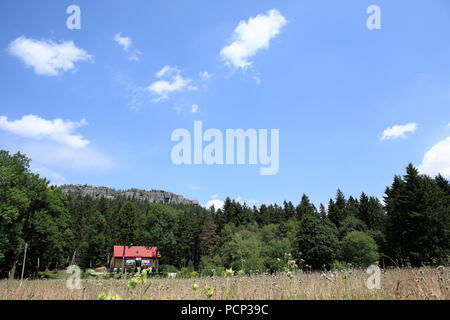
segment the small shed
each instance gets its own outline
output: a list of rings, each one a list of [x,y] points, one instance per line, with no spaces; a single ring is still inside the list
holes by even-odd
[[[135,266],[143,268],[151,268],[152,271],[158,272],[159,262],[161,255],[157,247],[143,246],[113,246],[113,252],[112,267],[118,269],[122,268],[122,262],[124,257],[125,261],[126,270],[130,267]]]

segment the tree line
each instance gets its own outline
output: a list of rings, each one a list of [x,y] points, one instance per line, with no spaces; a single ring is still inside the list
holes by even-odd
[[[230,267],[245,272],[275,272],[288,269],[293,265],[309,270],[318,270],[343,267],[348,264],[361,267],[376,263],[381,265],[410,266],[449,264],[450,182],[439,174],[434,178],[420,174],[412,164],[408,165],[405,175],[394,177],[392,185],[386,188],[382,204],[377,198],[362,193],[358,198],[346,197],[340,189],[326,206],[321,204],[317,209],[304,193],[297,205],[285,200],[282,205],[274,204],[249,207],[227,197],[222,209],[208,208],[192,205],[167,205],[130,198],[118,197],[112,199],[75,195],[64,195],[59,188],[49,185],[49,181],[30,171],[30,159],[19,152],[13,155],[0,149],[0,278],[14,274],[21,265],[26,243],[27,247],[25,271],[27,277],[36,277],[39,271],[64,268],[71,264],[76,264],[83,268],[110,266],[113,245],[128,245],[157,246],[162,254],[161,262],[163,270],[186,269],[212,275]]]

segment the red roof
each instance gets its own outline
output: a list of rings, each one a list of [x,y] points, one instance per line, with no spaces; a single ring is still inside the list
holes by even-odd
[[[159,258],[161,257],[160,253],[157,248],[158,247],[140,246],[125,246],[125,257],[131,257],[152,258]],[[114,246],[114,257],[122,257],[123,255],[123,246]]]

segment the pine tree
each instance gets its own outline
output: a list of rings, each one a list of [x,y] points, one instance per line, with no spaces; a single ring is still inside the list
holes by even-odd
[[[202,230],[200,236],[200,251],[201,255],[210,256],[214,247],[216,235],[216,225],[215,225],[212,212],[207,212],[205,215],[203,223]]]
[[[449,242],[450,213],[446,194],[436,181],[427,176],[419,175],[418,170],[410,163],[406,170],[406,174],[403,178],[396,176],[391,187],[386,188],[385,200],[387,213],[387,240],[391,249],[390,254],[402,263],[410,263],[415,266],[419,266],[423,263],[437,264],[446,262],[450,253]]]
[[[330,200],[328,208],[328,218],[339,228],[341,221],[348,215],[348,211],[346,207],[346,203],[347,203],[344,195],[340,189],[338,189],[336,195],[335,200],[334,202],[331,198]]]
[[[121,208],[119,212],[118,223],[118,242],[122,245],[130,245],[136,242],[137,224],[137,213],[135,205],[131,201],[127,201]]]
[[[302,196],[300,204],[298,205],[296,209],[297,217],[300,220],[304,215],[311,214],[315,214],[318,212],[317,211],[314,205],[310,203],[310,201],[307,195],[303,193]]]
[[[386,216],[383,208],[381,204],[377,198],[373,197],[369,197],[363,192],[360,197],[360,200],[358,206],[357,214],[356,216],[360,219],[366,224],[369,229],[374,230],[382,230],[384,226]]]

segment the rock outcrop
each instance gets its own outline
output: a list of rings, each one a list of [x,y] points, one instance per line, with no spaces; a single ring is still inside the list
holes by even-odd
[[[110,188],[85,185],[61,185],[59,188],[61,189],[63,194],[79,194],[83,196],[90,196],[94,198],[98,198],[103,197],[111,199],[119,196],[123,196],[127,198],[134,198],[140,200],[146,200],[150,202],[157,202],[167,204],[199,205],[197,200],[189,200],[180,195],[161,190],[150,190],[150,191],[132,188],[127,190],[117,190]]]

